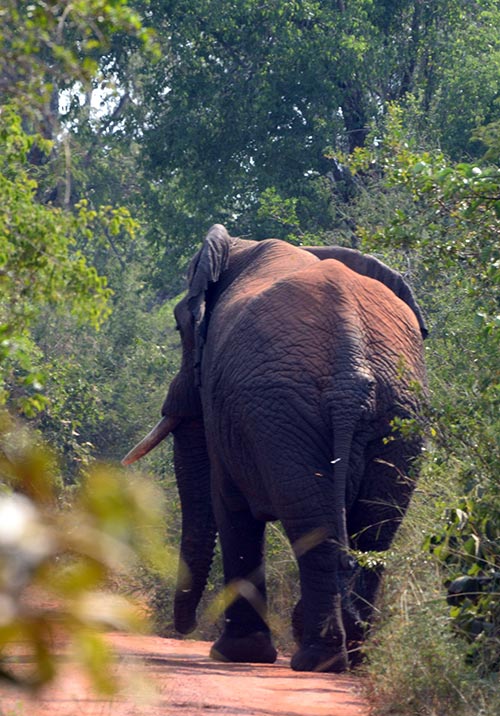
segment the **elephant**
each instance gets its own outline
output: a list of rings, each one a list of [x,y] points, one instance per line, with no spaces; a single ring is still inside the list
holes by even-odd
[[[419,456],[423,447],[423,430],[419,428],[427,393],[422,341],[428,332],[421,310],[403,277],[375,258],[341,247],[299,247],[274,238],[260,241],[231,237],[221,224],[212,226],[189,266],[187,292],[173,310],[182,341],[182,364],[169,388],[157,426],[122,459],[127,465],[144,456],[172,432],[174,441],[174,463],[182,513],[181,561],[188,569],[180,569],[174,604],[174,621],[177,631],[188,634],[196,627],[196,610],[208,578],[217,533],[220,539],[225,581],[235,598],[226,608],[223,632],[211,649],[212,658],[228,662],[273,663],[277,654],[267,622],[264,547],[265,523],[279,520],[294,550],[298,565],[301,597],[292,617],[299,644],[290,662],[293,670],[343,672],[358,662],[360,649],[371,621],[382,570],[359,565],[355,554],[388,549],[407,509],[417,477]]]

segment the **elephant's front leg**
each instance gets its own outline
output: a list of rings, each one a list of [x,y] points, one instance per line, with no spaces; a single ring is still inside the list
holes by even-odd
[[[225,611],[225,624],[223,633],[212,647],[210,655],[213,659],[233,662],[274,663],[277,656],[266,620],[266,601],[265,578],[263,564],[263,547],[265,523],[254,519],[249,510],[245,509],[234,511],[227,509],[222,498],[214,496],[214,506],[221,543],[227,596],[230,602]]]
[[[291,667],[298,671],[316,671],[339,672],[345,671],[349,666],[342,612],[341,587],[338,577],[339,549],[331,540],[326,540],[298,557],[301,586],[301,600],[303,607],[303,630],[300,647],[291,659]]]

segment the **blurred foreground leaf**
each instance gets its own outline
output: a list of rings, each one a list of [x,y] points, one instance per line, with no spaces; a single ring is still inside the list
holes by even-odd
[[[171,566],[162,543],[164,534],[162,494],[149,482],[111,466],[97,465],[82,477],[80,487],[70,508],[62,510],[57,506],[57,468],[50,452],[4,415],[0,418],[0,677],[34,690],[54,678],[58,665],[54,652],[56,640],[70,643],[78,661],[86,670],[97,690],[111,694],[117,686],[110,669],[113,655],[103,635],[104,630],[145,630],[147,621],[138,606],[121,596],[106,591],[110,578],[126,574],[141,564],[164,574]],[[20,654],[31,663],[30,671],[15,664]]]

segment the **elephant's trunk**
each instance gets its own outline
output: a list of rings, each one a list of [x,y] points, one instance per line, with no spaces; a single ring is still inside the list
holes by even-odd
[[[190,633],[196,626],[196,609],[203,593],[208,577],[215,547],[216,527],[212,507],[210,484],[210,468],[203,423],[199,421],[183,422],[174,434],[174,457],[176,476],[182,508],[182,533],[179,570],[174,606],[174,621],[176,630],[182,633]]]

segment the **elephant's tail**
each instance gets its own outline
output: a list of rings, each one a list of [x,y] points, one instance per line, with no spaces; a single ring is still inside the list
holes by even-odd
[[[347,483],[353,438],[362,418],[371,410],[374,402],[374,392],[375,382],[370,373],[365,370],[349,371],[348,376],[337,376],[329,380],[329,387],[323,391],[323,401],[327,410],[332,433],[333,500],[333,504],[339,507],[335,511],[336,519],[335,532],[340,551],[340,560],[341,568],[348,568],[351,561],[349,554],[349,538],[347,530]]]
[[[334,437],[333,458],[332,462],[333,468],[333,480],[334,504],[342,507],[335,510],[335,514],[337,522],[335,531],[340,551],[340,565],[342,569],[348,569],[350,560],[349,553],[349,538],[347,528],[346,499],[347,476],[349,464],[350,453],[353,435],[353,430],[347,430],[340,423],[334,426]]]

